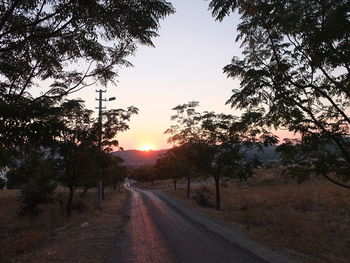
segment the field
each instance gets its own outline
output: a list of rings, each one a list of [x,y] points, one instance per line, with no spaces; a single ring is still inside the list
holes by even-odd
[[[95,206],[95,200],[96,192],[92,191],[87,193],[86,197],[81,197],[78,191],[76,194],[75,209],[69,218],[64,212],[64,208],[60,206],[58,202],[41,206],[42,212],[36,217],[21,217],[17,215],[17,199],[18,191],[14,190],[1,190],[0,193],[0,258],[2,263],[13,262],[103,262],[114,247],[117,236],[125,222],[126,218],[121,212],[122,207],[126,198],[126,194],[125,190],[118,191],[106,190],[106,198],[104,202],[102,211],[96,211]],[[60,190],[59,196],[66,195],[65,190]]]
[[[174,191],[171,187],[171,181],[166,181],[153,185],[165,189],[170,194],[183,202],[187,205],[239,229],[252,239],[272,249],[291,256],[303,262],[316,263],[324,262],[337,263],[345,263],[350,262],[350,190],[341,188],[321,179],[314,178],[310,181],[300,184],[283,179],[277,175],[280,171],[271,171],[259,170],[255,178],[245,183],[235,181],[221,183],[222,203],[222,210],[217,212],[214,208],[200,207],[193,199],[187,200],[185,184],[181,184],[178,190]],[[202,184],[211,190],[213,200],[215,191],[213,185],[210,180]],[[192,197],[200,187],[198,184],[190,190]]]

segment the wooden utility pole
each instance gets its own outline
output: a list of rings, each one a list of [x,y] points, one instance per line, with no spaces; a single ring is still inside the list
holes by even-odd
[[[105,107],[102,107],[102,102],[107,100],[103,98],[103,94],[107,91],[103,90],[97,90],[95,91],[99,94],[99,98],[95,99],[99,101],[99,106],[95,109],[99,109],[98,116],[98,161],[98,165],[97,186],[97,209],[101,210],[102,208],[102,190],[103,185],[102,178],[102,109],[105,109]]]

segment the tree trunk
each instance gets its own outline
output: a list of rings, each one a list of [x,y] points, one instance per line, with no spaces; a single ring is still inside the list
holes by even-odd
[[[216,195],[216,210],[220,210],[221,206],[220,190],[220,181],[218,177],[214,176],[215,185]]]
[[[71,215],[71,209],[73,200],[74,192],[74,187],[71,183],[68,187],[69,187],[69,195],[66,206],[66,213],[69,215]]]
[[[106,199],[105,198],[105,186],[102,182],[102,200]]]
[[[177,182],[174,176],[173,180],[174,190],[176,191],[177,190],[176,185]]]
[[[187,197],[189,200],[190,196],[190,186],[191,178],[187,178]]]

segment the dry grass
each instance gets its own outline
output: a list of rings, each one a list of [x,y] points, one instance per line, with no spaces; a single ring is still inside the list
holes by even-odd
[[[321,180],[312,180],[300,185],[279,179],[269,173],[250,181],[246,184],[230,183],[223,184],[221,188],[223,209],[219,211],[209,208],[201,208],[192,200],[185,200],[185,188],[176,192],[168,191],[173,195],[193,207],[211,216],[239,226],[244,231],[252,238],[274,249],[287,251],[283,248],[291,249],[308,256],[301,258],[306,262],[324,262],[341,263],[350,262],[350,191]],[[208,186],[214,194],[213,186],[209,184]]]
[[[173,181],[172,179],[168,179],[164,180],[158,180],[153,182],[149,182],[141,183],[143,182],[137,183],[133,186],[143,189],[159,189],[174,188]],[[177,180],[177,186],[180,186],[186,183],[186,180],[183,178]]]
[[[111,190],[107,190],[103,210],[96,212],[95,205],[96,192],[92,191],[82,198],[77,192],[75,204],[78,209],[74,210],[71,217],[67,217],[59,203],[48,204],[41,207],[43,212],[38,217],[19,217],[17,214],[17,198],[18,192],[14,190],[2,190],[0,193],[0,257],[0,262],[103,262],[114,247],[115,240],[126,219],[120,212],[126,198],[126,194],[125,190],[116,192]],[[88,222],[88,226],[84,228],[80,227],[83,222]],[[60,193],[66,195],[65,190],[60,190]]]

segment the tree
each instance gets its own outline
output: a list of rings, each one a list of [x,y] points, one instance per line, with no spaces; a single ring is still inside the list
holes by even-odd
[[[153,182],[157,179],[156,176],[157,175],[154,166],[143,166],[135,168],[131,172],[131,178],[138,181],[139,182],[144,182],[142,183],[151,182],[153,186]]]
[[[31,148],[46,147],[53,145],[56,137],[59,136],[59,131],[63,129],[62,124],[59,119],[60,113],[60,107],[56,100],[48,98],[43,98],[29,104],[30,100],[22,97],[20,104],[11,106],[0,103],[0,120],[2,125],[0,125],[0,147],[7,157],[11,156],[19,151],[21,152],[30,151]],[[9,157],[1,160],[4,160],[11,161]],[[6,167],[6,162],[0,164]],[[23,108],[23,104],[27,104],[27,106]]]
[[[245,179],[251,175],[254,167],[254,160],[247,160],[244,153],[250,148],[265,145],[274,144],[278,142],[277,138],[269,131],[263,128],[259,128],[256,124],[262,117],[261,113],[255,112],[250,112],[245,114],[240,118],[227,114],[218,114],[214,112],[207,112],[199,113],[194,109],[200,104],[192,102],[173,108],[181,113],[174,116],[173,119],[179,124],[166,131],[172,135],[169,139],[170,142],[175,142],[181,144],[178,148],[183,150],[179,153],[185,161],[191,163],[186,167],[192,167],[195,171],[203,176],[212,176],[215,182],[216,196],[216,209],[220,209],[221,205],[220,190],[220,183],[223,178],[231,178],[236,177]]]
[[[187,182],[186,198],[190,198],[191,187],[191,183],[193,179],[200,177],[199,169],[197,169],[199,154],[198,149],[199,151],[200,143],[198,142],[187,142],[174,147],[169,150],[170,154],[171,161],[174,171],[174,175],[178,178],[185,178]]]
[[[161,178],[170,178],[173,182],[174,189],[176,192],[177,188],[177,181],[181,178],[186,176],[186,167],[185,169],[186,163],[184,162],[184,158],[186,158],[178,147],[174,147],[170,149],[165,153],[164,155],[157,159],[155,167],[160,175]],[[187,193],[187,197],[189,197],[189,188],[188,186]]]
[[[168,178],[166,179],[171,178],[173,182],[174,189],[176,192],[177,188],[177,185],[178,175],[176,171],[176,167],[174,162],[171,160],[174,158],[172,154],[171,156],[168,150],[166,153],[156,160],[155,168],[159,177]]]
[[[176,106],[173,110],[177,113],[171,117],[171,120],[176,121],[177,125],[173,125],[164,132],[171,135],[168,140],[169,143],[176,143],[178,147],[174,147],[172,151],[173,155],[172,161],[174,162],[177,168],[177,172],[183,176],[180,177],[185,177],[187,181],[187,198],[191,197],[190,196],[191,180],[199,175],[196,168],[197,160],[197,149],[200,145],[200,113],[195,110],[199,106],[199,102],[195,101],[191,101],[189,103]]]
[[[312,174],[322,175],[331,182],[339,186],[350,189],[348,184],[349,180],[348,171],[344,158],[339,158],[340,155],[339,150],[335,144],[328,141],[320,143],[319,138],[305,138],[304,136],[303,140],[293,139],[294,140],[285,139],[284,143],[279,146],[276,150],[280,155],[282,164],[284,164],[286,168],[283,173],[286,173],[290,176],[296,178],[297,182],[301,183],[309,179]]]
[[[244,114],[240,118],[227,114],[217,114],[213,112],[205,112],[202,116],[202,139],[204,147],[201,151],[201,158],[202,162],[201,169],[214,179],[215,184],[216,202],[216,208],[218,211],[221,207],[220,182],[226,178],[238,178],[245,180],[253,175],[253,170],[257,164],[255,159],[249,160],[246,156],[246,152],[252,148],[257,148],[261,150],[263,145],[267,146],[278,142],[277,138],[267,130],[257,127],[254,123],[259,121],[261,114],[253,112]]]
[[[137,44],[153,45],[152,38],[157,36],[160,20],[174,12],[172,5],[164,0],[109,1],[105,0],[81,0],[77,1],[65,0],[56,1],[36,0],[23,1],[17,0],[3,1],[0,7],[0,139],[0,147],[5,149],[26,145],[29,141],[46,142],[53,137],[57,136],[54,118],[59,116],[59,102],[67,95],[94,84],[105,86],[110,83],[114,83],[120,66],[128,66],[132,65],[126,60],[127,56],[134,54]]]
[[[350,155],[347,137],[349,133],[350,119],[348,113],[350,86],[349,44],[350,28],[349,12],[350,6],[349,1],[341,0],[309,1],[254,1],[212,0],[210,5],[213,15],[220,21],[232,12],[237,10],[241,17],[241,22],[238,27],[238,33],[237,41],[241,41],[244,49],[242,58],[234,57],[231,63],[224,68],[224,72],[230,77],[241,79],[240,87],[233,90],[233,94],[227,103],[239,109],[244,109],[250,111],[261,110],[264,115],[264,124],[278,128],[286,129],[300,134],[304,138],[311,138],[316,139],[321,143],[325,141],[334,143],[339,150],[338,158],[346,160],[342,164],[342,170],[350,168]]]
[[[93,126],[92,111],[85,109],[83,102],[78,100],[69,100],[61,104],[61,116],[64,127],[59,138],[59,144],[57,149],[59,154],[63,159],[60,161],[61,167],[60,183],[69,188],[69,196],[67,200],[66,207],[67,214],[71,214],[71,208],[73,200],[75,189],[79,184],[79,179],[85,174],[81,174],[86,170],[80,168],[88,163],[90,167],[96,162],[97,154],[97,148],[91,139],[91,135]]]
[[[126,166],[123,165],[124,160],[121,157],[117,156],[113,156],[112,154],[108,153],[103,153],[102,158],[102,164],[103,170],[102,174],[103,178],[103,187],[105,187],[110,185],[114,186],[113,187],[115,191],[118,185],[122,182],[126,175]],[[95,180],[96,178],[96,173],[95,175]]]
[[[87,186],[91,185],[92,178],[96,178],[98,163],[99,150],[98,145],[98,122],[92,118],[92,111],[85,108],[82,101],[76,100],[70,100],[65,102],[61,106],[61,120],[64,124],[65,128],[61,131],[61,135],[57,138],[59,141],[58,148],[58,153],[62,156],[61,165],[61,174],[60,179],[62,184],[68,187],[69,191],[69,197],[67,201],[66,209],[68,214],[70,213],[74,194],[76,187],[83,184]],[[122,109],[106,111],[103,116],[104,122],[102,129],[102,135],[103,157],[105,152],[109,152],[114,147],[118,147],[119,143],[115,138],[118,133],[127,130],[129,127],[127,123],[130,119],[132,115],[138,112],[137,108],[129,106],[126,110]],[[110,164],[109,157],[99,159],[102,163],[106,158],[108,167]]]
[[[153,45],[152,38],[156,36],[160,20],[175,11],[169,2],[162,0],[113,1],[100,0],[71,1],[67,0],[55,1],[45,1],[35,0],[27,1],[11,0],[3,3],[0,8],[0,51],[1,99],[9,104],[18,103],[17,99],[23,97],[30,98],[29,89],[44,80],[49,88],[39,97],[59,96],[73,92],[98,81],[103,85],[113,80],[117,73],[117,65],[131,65],[124,58],[129,55],[134,53],[137,43]]]

